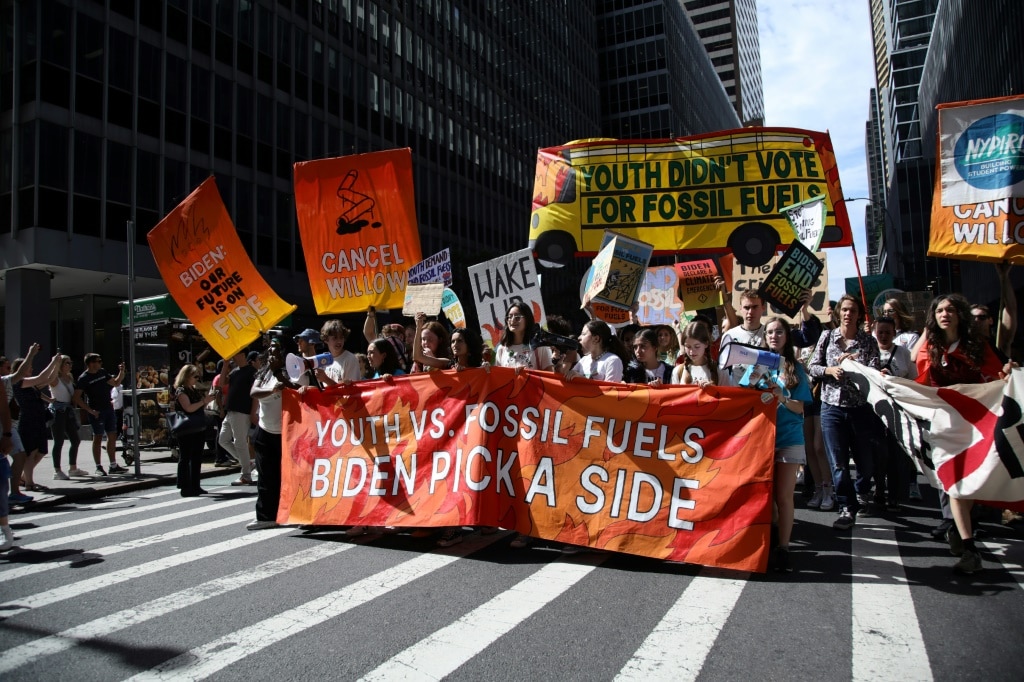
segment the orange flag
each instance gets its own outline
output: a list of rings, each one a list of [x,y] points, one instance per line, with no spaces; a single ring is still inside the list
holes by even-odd
[[[169,292],[183,312],[220,356],[229,357],[245,347],[297,308],[278,297],[258,272],[244,248],[219,194],[214,177],[209,177],[147,234],[147,238],[155,261]]]
[[[298,163],[293,167],[296,207],[302,245],[314,301],[318,314],[366,311],[371,306],[379,308],[402,308],[409,268],[422,260],[414,199],[411,152],[405,148],[372,153]]]

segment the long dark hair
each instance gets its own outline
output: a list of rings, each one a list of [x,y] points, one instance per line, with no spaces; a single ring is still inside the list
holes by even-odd
[[[786,389],[794,389],[799,383],[799,376],[796,369],[797,361],[795,354],[792,337],[792,330],[788,322],[778,317],[771,317],[765,323],[765,331],[767,336],[767,329],[770,324],[777,323],[782,327],[785,333],[785,342],[782,348],[779,352],[783,360],[780,375],[783,379]]]
[[[451,335],[453,341],[457,335],[462,337],[468,348],[468,352],[467,367],[480,367],[483,363],[483,344],[480,334],[469,328],[456,328]]]
[[[516,308],[523,317],[525,323],[524,328],[524,334],[522,343],[528,343],[536,330],[537,324],[530,304],[522,301],[514,301],[507,307],[503,321],[503,326],[499,341],[499,345],[511,346],[515,343],[514,337],[508,328],[507,319],[513,308]]]
[[[682,350],[681,354],[683,368],[682,377],[683,383],[688,384],[692,381],[692,372],[693,362],[685,350],[685,340],[693,338],[706,346],[705,352],[706,362],[704,366],[716,385],[719,381],[717,363],[711,358],[711,345],[712,341],[710,327],[703,321],[694,321],[687,324],[680,333]]]
[[[943,355],[947,348],[945,334],[938,324],[936,317],[936,311],[939,305],[946,301],[953,305],[958,316],[957,329],[957,337],[960,343],[960,347],[971,362],[978,366],[982,364],[984,356],[985,344],[971,323],[970,312],[970,305],[966,298],[958,294],[949,294],[936,297],[930,304],[925,325],[925,333],[928,345],[928,355],[930,364],[934,366],[940,366]]]
[[[396,370],[400,369],[398,355],[396,348],[389,338],[379,338],[370,342],[368,345],[374,347],[376,351],[383,356],[379,367],[375,368],[371,367],[375,373],[380,375],[389,374],[394,374]]]
[[[586,323],[585,328],[589,330],[590,334],[598,338],[604,351],[612,353],[620,358],[624,366],[628,363],[631,358],[622,343],[613,333],[609,325],[605,322],[597,318]]]

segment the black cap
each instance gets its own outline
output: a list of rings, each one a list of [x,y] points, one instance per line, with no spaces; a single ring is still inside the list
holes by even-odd
[[[319,332],[311,328],[307,328],[295,336],[294,339],[297,340],[302,339],[312,343],[321,343],[321,336]]]
[[[260,355],[258,351],[253,350],[247,354],[246,359],[248,363],[253,363],[258,359]]]

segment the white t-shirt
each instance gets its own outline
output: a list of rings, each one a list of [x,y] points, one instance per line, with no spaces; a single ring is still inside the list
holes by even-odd
[[[879,361],[880,367],[888,369],[891,376],[909,379],[916,379],[918,374],[916,365],[911,357],[909,349],[906,347],[894,344],[891,351],[885,351],[879,348]]]
[[[731,328],[722,335],[720,346],[720,351],[724,351],[725,347],[730,343],[735,342],[763,348],[767,346],[765,339],[765,325],[761,324],[757,329],[750,331],[741,326]],[[719,379],[722,386],[737,386],[744,375],[747,365],[735,365],[729,368],[724,368],[720,366]],[[719,358],[720,362],[724,359],[724,354],[720,354]]]
[[[259,398],[259,408],[258,425],[264,431],[274,434],[282,434],[282,392],[274,390],[270,395]],[[274,388],[280,383],[269,371],[262,379],[254,384],[253,391],[263,391]]]
[[[346,350],[339,356],[334,356],[332,364],[324,368],[325,373],[334,381],[338,383],[342,383],[346,381],[357,381],[361,379],[359,360],[353,353]]]
[[[605,352],[596,360],[589,354],[583,356],[575,366],[573,371],[589,379],[617,382],[622,382],[623,367],[621,358],[613,353]]]
[[[690,369],[691,378],[690,385],[698,385],[703,382],[706,383],[713,383],[713,379],[709,370],[708,365],[692,365]],[[675,384],[683,384],[683,374],[685,370],[685,365],[677,365],[673,371],[672,382]]]
[[[542,346],[532,350],[528,344],[519,344],[509,345],[499,344],[496,353],[496,365],[500,367],[521,367],[532,369],[550,370],[553,365],[550,347]]]
[[[898,346],[906,347],[908,349],[912,349],[920,338],[920,334],[913,331],[903,331],[895,337],[893,342]]]

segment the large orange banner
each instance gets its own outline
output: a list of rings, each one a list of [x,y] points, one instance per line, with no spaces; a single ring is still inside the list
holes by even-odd
[[[411,151],[407,148],[298,163],[294,167],[294,188],[299,229],[314,301],[318,314],[366,311],[371,306],[384,309],[402,307],[409,269],[422,260],[414,198]]]
[[[154,259],[171,296],[217,354],[229,358],[297,309],[278,296],[258,272],[244,248],[219,193],[214,177],[206,180],[149,232],[147,237]]]
[[[770,520],[775,408],[759,391],[738,388],[654,387],[583,381],[567,382],[552,373],[494,368],[424,373],[317,391],[285,392],[281,502],[277,522],[292,524],[434,527],[469,525],[498,526],[540,538],[664,559],[762,572],[766,567]]]

